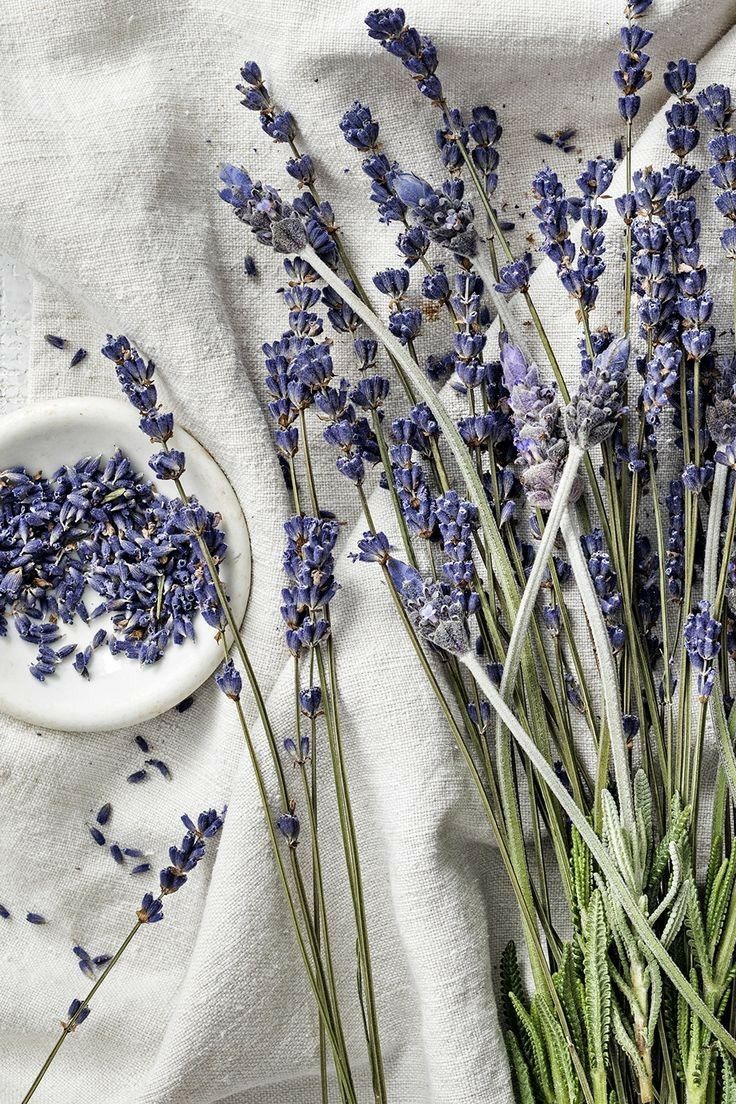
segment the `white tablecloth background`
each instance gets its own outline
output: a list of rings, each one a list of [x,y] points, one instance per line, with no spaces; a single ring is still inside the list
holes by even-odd
[[[356,97],[373,106],[389,155],[439,181],[432,141],[435,117],[398,64],[368,40],[362,22],[367,5],[343,0],[254,0],[248,6],[234,0],[6,0],[0,8],[0,249],[21,264],[20,277],[3,267],[0,332],[0,404],[56,394],[116,394],[113,373],[96,351],[105,331],[125,332],[153,357],[177,417],[210,447],[239,492],[253,538],[254,585],[245,632],[280,732],[291,731],[290,677],[278,619],[281,531],[288,503],[266,423],[260,344],[281,334],[286,318],[274,290],[282,278],[274,258],[264,253],[214,196],[218,163],[230,159],[283,186],[283,149],[271,145],[232,89],[244,58],[258,58],[278,100],[295,112],[362,278],[394,262],[393,233],[377,224],[357,158],[344,144],[336,121]],[[144,727],[146,736],[175,772],[173,785],[130,787],[123,781],[136,762],[131,733],[71,735],[0,719],[0,900],[14,915],[0,926],[0,1102],[18,1101],[55,1037],[55,1023],[85,986],[70,948],[79,941],[96,953],[113,949],[128,927],[140,890],[86,837],[85,818],[106,799],[115,805],[115,832],[163,857],[181,812],[229,800],[230,811],[218,852],[168,906],[166,922],[142,933],[100,994],[90,1018],[65,1046],[37,1100],[57,1104],[277,1104],[312,1104],[317,1098],[315,1024],[238,730],[227,702],[207,685],[186,714],[169,714]],[[334,604],[346,745],[360,837],[391,1099],[399,1104],[505,1104],[511,1097],[493,990],[498,954],[517,928],[504,874],[459,761],[374,570],[347,561],[360,527],[348,486],[333,479],[330,455],[317,457],[325,499],[346,523],[338,561],[343,591]],[[609,154],[620,130],[611,78],[621,6],[611,0],[509,0],[464,6],[427,0],[410,8],[409,17],[437,41],[448,98],[465,108],[488,102],[504,122],[500,196],[519,225],[518,246],[534,225],[519,219],[513,203],[528,203],[528,182],[545,155],[573,181],[579,155],[549,152],[532,133],[575,125],[585,154]],[[664,158],[661,71],[671,57],[705,58],[702,79],[734,79],[733,0],[661,0],[648,14],[656,79],[645,94],[637,159],[641,165]],[[328,877],[341,970],[351,989],[354,950],[333,817],[325,811]],[[554,336],[574,371],[569,307],[544,269],[537,275],[537,295]],[[76,370],[41,338],[51,330],[92,353]],[[703,208],[705,246],[714,259],[716,222]],[[362,1054],[355,1007],[349,997],[352,1052]],[[33,319],[29,320],[22,265],[33,271]],[[241,260],[254,253],[261,275],[244,281]],[[378,519],[391,524],[383,492],[372,498]],[[24,923],[29,908],[49,918],[44,928]],[[448,339],[439,322],[428,336],[441,349]],[[604,299],[599,321],[618,321]],[[23,330],[31,331],[27,376]]]

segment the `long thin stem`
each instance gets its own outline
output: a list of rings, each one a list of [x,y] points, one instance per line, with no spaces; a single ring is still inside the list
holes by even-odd
[[[120,959],[142,925],[140,921],[135,924],[126,937],[88,993],[73,1016],[66,1022],[59,1037],[21,1103],[26,1104],[32,1098],[67,1037],[74,1029],[83,1010],[88,1007],[92,999],[111,971]]]
[[[563,514],[561,527],[576,583],[579,591],[595,646],[601,674],[601,690],[606,712],[606,720],[610,734],[613,764],[623,824],[628,831],[634,831],[634,812],[628,760],[618,690],[618,674],[607,628],[598,604],[598,600],[582,550],[577,525],[569,508]]]
[[[537,597],[552,550],[560,529],[564,512],[584,454],[575,444],[571,446],[540,541],[536,551],[534,562],[518,608],[504,662],[504,669],[501,684],[501,695],[507,703],[512,697],[530,622],[533,615]]]
[[[586,816],[579,808],[533,741],[507,705],[473,651],[469,651],[458,657],[471,672],[491,704],[500,714],[504,723],[574,825],[601,871],[613,889],[626,915],[641,941],[669,979],[707,1028],[731,1055],[736,1056],[736,1041],[717,1019],[663,947],[604,845],[592,829]]]

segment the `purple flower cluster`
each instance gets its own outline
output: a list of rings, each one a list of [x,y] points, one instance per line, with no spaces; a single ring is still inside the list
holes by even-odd
[[[443,100],[442,86],[436,75],[436,70],[438,61],[436,48],[429,38],[406,24],[404,11],[400,8],[393,9],[387,8],[372,10],[365,20],[370,37],[380,42],[381,46],[394,56],[398,58],[411,75],[420,93],[436,104],[441,104]]]
[[[721,244],[729,259],[736,259],[736,135],[732,132],[731,123],[733,108],[730,89],[725,85],[712,84],[697,96],[702,111],[717,134],[708,142],[708,148],[714,163],[709,170],[711,180],[718,192],[715,202],[716,207],[730,225],[721,235]]]
[[[716,673],[714,664],[720,652],[721,623],[710,615],[710,602],[701,601],[696,610],[688,615],[684,630],[684,645],[691,664],[698,675],[697,682],[700,702],[706,702],[711,695]]]
[[[296,515],[284,524],[287,544],[283,557],[283,567],[289,583],[282,591],[281,614],[286,627],[286,643],[293,656],[301,656],[328,639],[330,626],[325,614],[326,608],[339,589],[334,577],[334,549],[339,532],[338,522],[301,515]]]
[[[501,362],[514,428],[514,439],[521,471],[520,477],[529,505],[543,509],[550,509],[567,454],[568,447],[562,431],[559,400],[556,389],[541,383],[537,366],[526,361],[520,349],[506,338],[501,344]],[[579,494],[579,486],[573,494]]]
[[[304,247],[308,240],[307,232],[300,216],[288,203],[284,202],[276,189],[252,180],[246,170],[227,163],[221,170],[219,176],[224,186],[219,191],[220,198],[231,206],[239,220],[248,225],[258,241],[271,246],[278,252],[293,253]]]
[[[582,538],[581,542],[588,562],[588,568],[608,630],[614,652],[619,652],[623,648],[625,640],[625,631],[619,620],[622,603],[622,599],[617,576],[605,547],[602,531],[596,528],[592,533]]]
[[[665,113],[667,124],[667,142],[677,161],[670,165],[668,172],[672,185],[672,193],[675,198],[680,198],[691,189],[701,176],[701,172],[686,160],[698,144],[700,135],[697,125],[699,114],[698,104],[690,97],[697,78],[696,65],[686,59],[680,59],[677,63],[670,62],[664,76],[664,82],[668,92],[676,98],[675,102]]]
[[[651,57],[643,51],[652,37],[652,32],[645,30],[636,24],[635,20],[641,17],[651,4],[651,0],[637,0],[637,3],[630,3],[627,8],[628,24],[619,31],[621,47],[618,57],[618,66],[613,75],[615,83],[621,94],[618,101],[619,114],[626,122],[631,122],[639,112],[641,100],[638,93],[651,77],[651,73],[646,69]]]
[[[145,894],[136,915],[139,923],[154,923],[164,919],[163,898],[177,892],[187,881],[189,875],[204,857],[206,850],[206,841],[214,837],[224,825],[225,809],[220,814],[214,809],[208,809],[198,815],[196,822],[186,814],[181,816],[186,832],[179,845],[172,845],[169,850],[169,865],[160,871],[160,893],[156,896],[149,892]]]
[[[259,113],[262,130],[277,143],[284,143],[292,141],[296,133],[296,125],[293,117],[288,111],[282,112],[273,102],[263,79],[261,70],[255,61],[244,62],[240,72],[243,83],[235,86],[243,97],[240,103],[248,109]]]
[[[357,101],[344,114],[339,125],[345,139],[349,145],[365,155],[361,163],[362,170],[371,182],[371,199],[377,206],[380,220],[385,223],[406,221],[406,208],[397,195],[392,182],[392,175],[398,171],[398,164],[390,161],[378,148],[379,124],[373,117],[369,107]]]
[[[569,435],[584,451],[600,444],[613,434],[620,417],[625,410],[626,389],[630,348],[629,338],[621,337],[610,342],[603,351],[596,356],[590,370],[582,376],[578,391],[573,397],[565,412],[565,423]]]
[[[441,190],[436,189],[424,179],[413,173],[397,171],[391,174],[391,183],[397,195],[406,208],[415,225],[421,228],[431,241],[451,250],[455,254],[468,257],[474,256],[477,250],[477,234],[473,225],[474,213],[472,206],[464,198],[464,184],[460,179],[449,180],[444,183]]]
[[[599,201],[612,181],[614,162],[604,159],[590,161],[577,181],[583,197],[568,198],[556,173],[550,167],[540,170],[531,185],[536,202],[531,211],[537,219],[543,240],[541,249],[555,264],[561,283],[572,297],[578,300],[582,308],[588,311],[594,307],[598,292],[598,282],[605,269],[603,259],[605,239],[602,229],[608,216]],[[582,220],[581,244],[578,252],[570,237],[570,221]]]

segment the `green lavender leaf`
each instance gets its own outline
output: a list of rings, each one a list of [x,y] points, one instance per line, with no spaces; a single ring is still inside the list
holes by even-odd
[[[722,1085],[723,1091],[722,1104],[736,1104],[736,1077],[734,1074],[733,1065],[730,1059],[725,1053],[721,1047],[720,1052],[722,1076]]]
[[[519,1027],[519,1033],[525,1058],[533,1073],[538,1089],[545,1100],[552,1101],[554,1096],[545,1048],[536,1025],[516,994],[512,991],[509,996],[516,1015]]]
[[[575,1104],[578,1094],[578,1090],[570,1056],[561,1027],[545,996],[539,995],[533,999],[533,1014],[546,1048],[553,1084],[555,1104]]]
[[[697,888],[694,883],[690,882],[687,900],[686,921],[686,928],[692,953],[704,976],[709,977],[711,965]]]
[[[688,834],[691,814],[690,806],[682,810],[679,796],[675,795],[672,805],[669,827],[656,848],[649,877],[648,886],[650,892],[655,890],[668,865],[670,843],[674,842],[681,854]]]
[[[608,1060],[608,1043],[610,1032],[611,1002],[611,983],[607,965],[608,933],[600,891],[593,892],[587,912],[585,938],[586,943],[584,969],[589,1044],[595,1067],[606,1068]]]
[[[573,827],[571,834],[571,868],[573,891],[573,901],[575,908],[575,919],[577,930],[582,931],[582,916],[587,908],[592,891],[592,859],[589,851],[578,831]]]
[[[577,973],[576,962],[579,946],[577,941],[565,944],[559,971],[552,977],[572,1036],[575,1047],[583,1062],[586,1063],[588,1048],[588,1035],[586,1019],[586,996],[585,989]]]
[[[692,883],[688,878],[682,885],[671,907],[667,921],[660,938],[662,944],[667,950],[679,933],[685,920]]]
[[[612,1021],[614,1037],[619,1046],[629,1060],[637,1077],[647,1075],[634,1041],[626,1029],[618,1009],[614,1003],[612,1014]]]
[[[517,1023],[513,1005],[510,999],[510,994],[514,994],[525,1007],[527,1002],[518,960],[516,943],[512,941],[507,944],[502,954],[500,962],[500,978],[502,998],[502,1010],[505,1026],[513,1031]]]
[[[506,1044],[511,1062],[512,1080],[518,1104],[536,1104],[536,1101],[529,1069],[516,1038],[512,1032],[507,1032],[506,1037]]]
[[[650,786],[645,773],[640,768],[635,775],[634,784],[635,838],[640,886],[646,885],[648,869],[650,862],[653,833],[652,808],[652,798]]]
[[[721,864],[713,879],[707,898],[705,924],[705,929],[708,943],[709,959],[713,960],[722,932],[728,907],[732,896],[734,885],[734,875],[736,871],[736,855],[732,854],[729,859]]]
[[[621,823],[620,815],[614,798],[609,790],[603,790],[602,795],[603,824],[604,842],[611,854],[622,877],[631,891],[638,895],[638,884],[632,863],[630,842],[626,839]]]
[[[690,1021],[691,1017],[689,1008],[683,997],[678,995],[677,1004],[676,1036],[677,1040],[677,1050],[683,1078],[689,1064],[690,1042]]]

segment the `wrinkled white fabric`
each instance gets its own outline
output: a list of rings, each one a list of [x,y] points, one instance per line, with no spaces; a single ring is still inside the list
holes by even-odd
[[[393,231],[377,224],[357,155],[344,144],[336,121],[356,97],[372,105],[388,152],[405,166],[440,180],[433,144],[435,115],[398,63],[368,39],[362,22],[368,5],[342,0],[168,0],[5,0],[0,6],[0,247],[32,268],[36,277],[30,397],[117,393],[111,367],[95,353],[74,370],[40,339],[50,329],[94,351],[106,331],[125,332],[158,362],[163,391],[182,422],[211,449],[237,489],[253,537],[254,582],[244,631],[279,734],[292,732],[291,672],[278,623],[281,527],[289,507],[266,419],[260,345],[285,329],[278,267],[215,197],[217,164],[242,161],[255,175],[283,186],[284,147],[273,147],[232,88],[244,58],[258,58],[273,94],[298,117],[301,144],[316,158],[321,192],[330,197],[361,277],[394,262]],[[161,857],[177,836],[178,814],[227,801],[230,809],[218,851],[168,905],[166,922],[141,932],[96,999],[90,1019],[64,1047],[37,1096],[38,1102],[103,1104],[312,1104],[318,1097],[315,1019],[273,864],[255,785],[229,703],[208,684],[187,713],[162,716],[141,730],[175,773],[170,787],[129,787],[134,733],[70,735],[0,719],[0,900],[14,915],[1,923],[0,1102],[18,1102],[46,1054],[70,999],[87,989],[70,948],[78,942],[96,953],[114,950],[130,923],[140,890],[87,837],[84,820],[105,800],[113,801],[116,835]],[[332,457],[317,446],[316,464],[325,502],[346,525],[337,565],[342,590],[334,604],[342,717],[360,842],[390,1097],[397,1104],[504,1104],[512,1099],[493,986],[500,951],[517,929],[514,903],[472,789],[375,569],[346,559],[362,528],[349,485],[333,474]],[[534,225],[528,212],[529,181],[545,155],[572,182],[580,156],[547,150],[532,134],[574,126],[583,153],[609,155],[621,130],[611,78],[621,13],[616,1],[510,0],[464,6],[425,0],[409,10],[410,19],[437,41],[447,96],[463,108],[486,102],[497,108],[504,124],[499,194],[520,250]],[[671,57],[703,58],[700,81],[736,79],[732,26],[735,0],[660,0],[648,14],[655,79],[644,95],[636,163],[659,163],[665,155],[661,71]],[[322,805],[329,901],[352,1052],[361,1068],[361,1100],[371,1099],[354,996],[354,937],[331,792],[324,783]],[[569,305],[544,265],[535,276],[535,297],[568,369],[574,370],[574,329]],[[704,249],[715,260],[717,223],[703,199]],[[378,522],[394,532],[385,494],[376,489],[371,501]],[[447,331],[442,321],[425,328],[425,347],[446,348]],[[617,326],[615,302],[603,296],[597,320]],[[241,275],[244,254],[255,254],[260,276],[250,282]],[[49,924],[33,928],[22,919],[28,909],[45,914]]]

